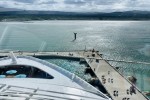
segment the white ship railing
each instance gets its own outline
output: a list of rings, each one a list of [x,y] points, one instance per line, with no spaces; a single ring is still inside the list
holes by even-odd
[[[1,85],[0,88],[0,96],[1,100],[3,97],[3,100],[7,100],[5,99],[9,100],[6,98],[12,97],[11,98],[10,100],[13,100],[13,97],[24,98],[25,98],[25,100],[35,99],[40,100],[53,100],[57,99],[56,100],[60,99],[69,100],[78,100],[74,98],[78,97],[83,98],[83,100],[89,99],[94,100],[106,100],[105,98],[103,99],[104,98],[101,99],[99,98],[82,95],[77,94],[67,93],[55,91],[49,90],[45,90],[37,88],[38,89],[33,88],[29,88],[17,86],[14,86],[10,85],[6,86],[6,84],[0,84]],[[98,93],[93,92],[85,90],[78,89],[78,90],[90,93],[101,97],[102,96]],[[33,92],[25,92],[24,89],[30,90]],[[73,98],[69,98],[70,96]],[[55,94],[57,95],[52,95]],[[54,99],[49,99],[52,98]],[[67,97],[68,95],[69,97]],[[37,96],[39,97],[36,97]]]
[[[24,58],[32,60],[43,64],[50,67],[51,68],[61,73],[71,79],[72,79],[72,75],[73,77],[74,75],[74,74],[60,67],[53,64],[49,63],[46,61],[36,58],[29,56],[18,56],[18,58]],[[86,82],[82,79],[78,77],[75,75],[75,77],[73,79],[73,81],[80,85],[84,88],[88,90],[94,91],[98,92],[101,96],[101,97],[109,99],[108,98],[105,94],[104,94],[91,85]]]
[[[44,65],[49,67],[61,73],[67,77],[71,79],[73,79],[71,80],[75,82],[87,90],[92,90],[90,91],[96,92],[102,97],[106,99],[108,99],[108,97],[100,91],[98,90],[94,87],[83,80],[77,76],[70,72],[64,69],[53,64],[49,63],[46,61],[36,58],[29,56],[17,56],[17,58],[24,58],[38,62],[43,64]],[[3,57],[5,58],[0,58],[0,62],[2,60],[6,60],[11,58],[9,57]]]

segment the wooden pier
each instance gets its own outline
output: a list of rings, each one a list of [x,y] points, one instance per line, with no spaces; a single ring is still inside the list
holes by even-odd
[[[100,81],[101,83],[107,91],[112,98],[114,100],[149,100],[136,86],[129,81],[120,73],[112,66],[106,61],[108,60],[103,59],[99,54],[99,52],[87,51],[83,51],[65,52],[25,52],[17,51],[19,52],[14,52],[15,55],[22,55],[39,57],[49,57],[53,56],[58,57],[65,57],[74,58],[85,59],[85,60],[91,68]],[[8,56],[10,54],[7,52],[0,52],[0,57]]]

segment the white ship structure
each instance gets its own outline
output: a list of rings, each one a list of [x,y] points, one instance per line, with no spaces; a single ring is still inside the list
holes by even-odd
[[[28,56],[16,56],[11,52],[9,57],[0,58],[0,100],[111,100],[111,99],[94,87],[80,78],[74,74],[46,61],[36,58]]]

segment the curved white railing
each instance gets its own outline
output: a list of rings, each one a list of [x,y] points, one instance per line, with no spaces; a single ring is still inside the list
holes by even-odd
[[[74,75],[73,81],[75,82],[84,88],[88,90],[90,90],[94,92],[95,90],[95,92],[100,94],[100,96],[102,96],[104,98],[109,99],[106,95],[101,92],[91,85],[82,79],[75,75],[75,77],[74,74],[56,65],[50,63],[46,61],[36,58],[28,56],[19,56],[16,58],[24,58],[38,62],[43,64],[44,65],[45,65],[61,73],[71,79],[72,79],[72,78]]]

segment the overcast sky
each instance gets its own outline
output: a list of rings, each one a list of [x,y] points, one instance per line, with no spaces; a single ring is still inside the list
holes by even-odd
[[[68,11],[85,12],[105,12],[120,11],[137,10],[143,10],[150,11],[150,0],[0,0],[0,7],[11,8],[16,8],[26,10],[42,10],[59,11]]]

